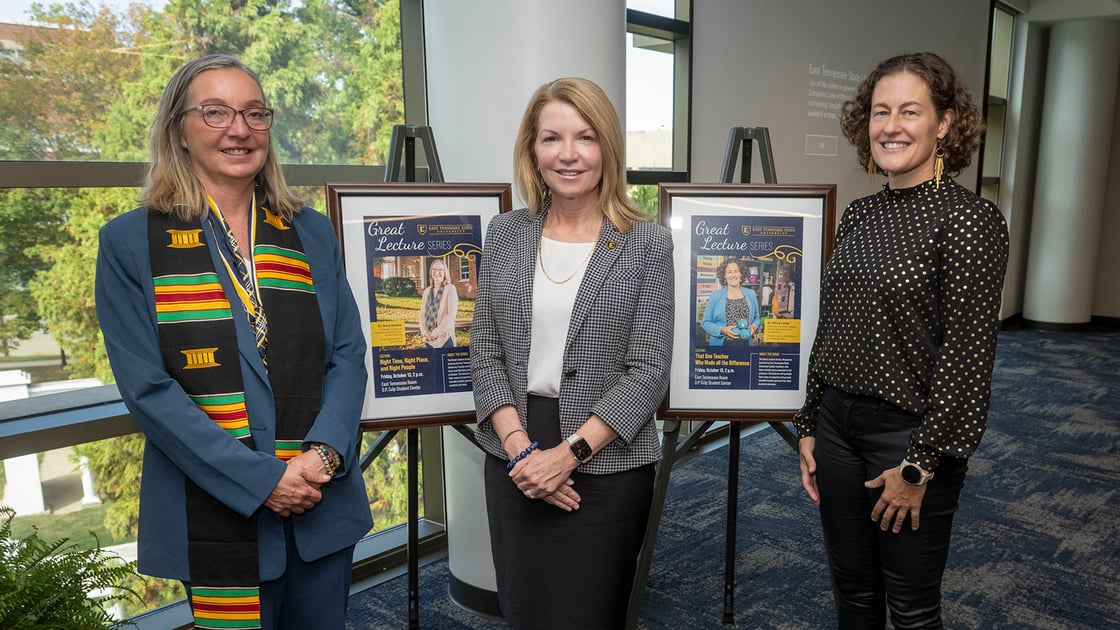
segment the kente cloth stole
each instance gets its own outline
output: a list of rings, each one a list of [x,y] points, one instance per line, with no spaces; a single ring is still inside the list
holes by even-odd
[[[226,271],[233,282],[234,288],[242,302],[257,344],[258,352],[267,366],[267,317],[263,309],[262,300],[255,274],[255,267],[252,259],[245,261],[231,227],[226,221],[214,200],[208,194],[207,201],[211,211],[210,224],[216,232],[217,249]],[[256,243],[256,222],[250,224],[249,235],[250,243]],[[256,200],[254,196],[249,216],[255,216],[257,211]]]
[[[243,309],[230,301],[218,279],[225,269],[215,269],[206,232],[199,221],[184,222],[152,210],[147,221],[160,347],[166,369],[208,418],[247,448],[255,450],[246,403],[234,319]],[[268,374],[276,406],[276,433],[275,456],[285,461],[301,453],[303,441],[320,408],[324,367],[324,337],[322,321],[307,260],[295,229],[287,221],[263,208],[255,209],[253,256],[262,305],[269,317]],[[197,629],[261,629],[257,517],[241,517],[188,479],[186,483],[186,510],[192,608]]]

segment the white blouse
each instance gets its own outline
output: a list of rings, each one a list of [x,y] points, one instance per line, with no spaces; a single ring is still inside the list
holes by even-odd
[[[531,394],[547,397],[558,397],[562,372],[564,347],[576,296],[595,242],[575,243],[556,241],[542,236],[541,249],[535,269],[529,362],[527,374],[527,391]]]

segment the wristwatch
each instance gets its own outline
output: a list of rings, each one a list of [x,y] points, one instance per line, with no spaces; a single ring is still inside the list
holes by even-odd
[[[934,477],[934,472],[927,472],[917,465],[904,459],[901,464],[900,469],[901,475],[904,482],[910,485],[924,485]]]
[[[593,454],[592,449],[585,439],[577,434],[573,434],[566,439],[573,456],[579,464],[585,464],[592,458]]]

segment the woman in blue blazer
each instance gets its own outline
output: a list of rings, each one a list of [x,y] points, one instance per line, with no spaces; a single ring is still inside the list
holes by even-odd
[[[500,215],[491,222],[483,250],[470,344],[479,440],[489,454],[485,464],[486,496],[499,598],[503,615],[516,628],[622,628],[651,502],[655,463],[662,455],[652,417],[667,389],[672,337],[672,242],[668,230],[648,220],[626,197],[622,130],[614,109],[603,90],[586,79],[566,78],[541,86],[529,101],[514,147],[518,187],[529,208]]]
[[[233,57],[213,54],[187,63],[172,77],[160,101],[152,136],[152,159],[139,208],[113,220],[101,229],[96,281],[96,307],[111,365],[123,400],[146,439],[140,501],[138,569],[145,574],[184,581],[198,627],[343,628],[354,544],[372,525],[357,453],[358,424],[366,385],[362,324],[342,267],[338,244],[328,218],[300,205],[288,191],[269,141],[273,110],[267,108],[258,77]]]
[[[753,338],[760,325],[760,316],[758,299],[753,290],[743,287],[741,283],[744,277],[742,260],[728,257],[715,270],[721,287],[710,294],[700,326],[709,334],[709,346],[737,345],[742,344],[753,345]],[[747,323],[746,329],[739,328],[740,319]]]

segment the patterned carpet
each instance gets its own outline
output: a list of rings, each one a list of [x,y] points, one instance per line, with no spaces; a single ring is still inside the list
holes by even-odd
[[[1000,332],[989,429],[972,461],[957,519],[944,588],[945,620],[948,628],[1095,629],[1120,625],[1120,332],[1069,333],[1017,330]],[[768,430],[742,438],[734,627],[746,629],[804,629],[836,627],[816,510],[799,489],[796,456],[776,434]],[[641,623],[645,629],[722,628],[723,583],[727,448],[723,447],[679,461],[674,470],[656,547]],[[508,625],[459,608],[447,598],[446,561],[437,561],[420,569],[420,621],[423,628],[502,630]],[[347,628],[357,630],[407,627],[406,579],[402,577],[352,596]]]

